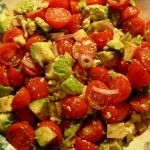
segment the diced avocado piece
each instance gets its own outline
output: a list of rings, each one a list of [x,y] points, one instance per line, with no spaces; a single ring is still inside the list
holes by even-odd
[[[87,5],[86,4],[86,0],[77,0],[78,4],[81,9],[85,8]]]
[[[21,2],[17,5],[16,6],[14,9],[14,10],[17,14],[22,15],[25,13],[30,11],[33,10],[34,4],[35,3],[31,0],[26,0]]]
[[[85,18],[82,22],[82,29],[85,30],[89,28],[90,28],[91,24],[91,22],[90,18]]]
[[[16,121],[16,120],[12,113],[1,113],[0,116],[0,132],[3,132],[1,133],[6,134],[6,131],[9,126],[15,121]]]
[[[45,22],[42,18],[38,17],[35,18],[35,22],[44,32],[48,32],[52,29],[51,28],[48,23]]]
[[[123,43],[119,40],[115,39],[117,40],[111,40],[107,42],[107,46],[114,50],[120,51],[121,50],[125,47]]]
[[[52,142],[56,137],[57,136],[55,132],[50,129],[49,127],[44,126],[42,127],[41,127],[35,130],[35,137],[38,143],[41,147],[43,147]]]
[[[142,133],[147,129],[147,124],[146,126],[145,122],[141,121],[143,122],[139,122],[135,123],[135,127],[137,131],[139,134]]]
[[[84,85],[77,80],[73,75],[70,75],[66,80],[62,82],[61,87],[66,93],[71,94],[81,94],[83,90],[84,86]]]
[[[132,35],[128,32],[123,35],[122,36],[120,39],[123,43],[126,41],[131,41],[132,37]]]
[[[57,101],[62,99],[66,97],[67,96],[67,92],[66,94],[61,88],[60,90],[53,92],[52,96],[52,100]]]
[[[143,37],[140,35],[137,36],[132,38],[130,42],[136,44],[136,45],[140,45],[143,41]]]
[[[49,98],[47,97],[48,98],[39,99],[34,101],[29,104],[29,107],[32,112],[41,120],[43,121],[44,120],[49,119],[50,114],[49,113],[49,108],[48,104]]]
[[[20,35],[13,38],[14,43],[15,43],[21,46],[22,48],[26,43],[26,41],[24,37],[22,36],[24,35]]]
[[[95,5],[88,5],[84,8],[82,12],[84,17],[85,18],[89,18],[89,16],[92,21],[96,21],[103,20],[108,18],[108,7],[106,6],[101,5],[97,4],[93,4]]]
[[[113,24],[111,23],[110,19],[106,19],[106,20],[97,21],[92,23],[91,25],[93,28],[93,32],[97,32],[111,29],[113,30],[114,28]]]
[[[142,92],[143,92],[150,96],[150,84],[148,84],[148,85],[142,88]]]
[[[116,140],[114,140],[114,141],[110,143],[110,150],[123,150],[123,146],[119,144],[120,143]]]
[[[126,123],[122,122],[121,123],[107,124],[107,138],[119,139],[123,139],[127,134],[125,124]]]
[[[81,39],[88,36],[86,32],[82,29],[81,29],[76,32],[75,33],[74,39],[77,41],[81,41]]]
[[[30,47],[30,50],[31,58],[34,62],[39,63],[39,65],[43,67],[47,62],[47,64],[49,63],[55,59],[55,57],[52,51],[52,48],[50,43],[48,42],[35,42],[37,43],[33,43]]]
[[[131,116],[131,120],[133,123],[140,122],[141,122],[141,115],[137,113],[132,113]]]
[[[110,143],[106,143],[104,142],[100,144],[100,150],[110,150]]]
[[[71,125],[71,127],[65,130],[64,133],[64,137],[66,138],[67,137],[74,136],[79,129],[81,125],[79,124],[74,124],[76,125]]]
[[[26,19],[27,21],[27,26],[29,35],[31,35],[35,32],[37,28],[37,24],[34,22],[36,21],[28,18]]]
[[[124,33],[120,30],[116,28],[114,28],[113,31],[114,35],[113,36],[113,40],[120,40],[121,37],[124,36]]]
[[[4,136],[0,135],[0,149],[3,150],[16,150],[6,139]]]
[[[9,96],[7,95],[13,94],[11,93],[15,90],[11,87],[9,86],[4,86],[0,84],[0,97]]]
[[[130,42],[126,41],[127,42],[124,42],[125,47],[124,50],[123,59],[126,61],[131,61],[134,57],[134,55],[138,46]]]
[[[136,1],[134,0],[130,0],[129,3],[131,6],[136,6]]]
[[[14,96],[15,95],[8,95],[10,96],[5,96],[0,98],[0,113],[11,112],[12,111],[12,107],[11,106]]]
[[[72,74],[73,59],[71,55],[67,53],[63,54],[65,55],[59,56],[57,57],[55,62],[53,68],[55,72],[55,73],[57,76],[61,81],[64,80]]]

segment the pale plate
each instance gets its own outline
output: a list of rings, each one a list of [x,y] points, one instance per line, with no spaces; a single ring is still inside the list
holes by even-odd
[[[130,144],[126,147],[124,147],[124,150],[150,150],[150,126],[144,133],[137,137],[132,140],[134,141],[130,142]],[[150,0],[137,0],[138,7],[139,6],[142,10],[142,11],[140,15],[140,17],[144,19],[145,20],[150,20],[149,13],[150,15]],[[24,1],[22,0],[0,0],[0,7],[5,5],[6,5],[8,9],[13,9],[14,6],[19,2]],[[0,11],[1,13],[1,8]]]

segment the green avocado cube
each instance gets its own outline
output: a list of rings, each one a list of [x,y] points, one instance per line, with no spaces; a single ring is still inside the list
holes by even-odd
[[[56,137],[57,136],[55,132],[50,129],[49,127],[44,126],[42,127],[41,127],[35,130],[35,136],[38,143],[41,147],[43,147],[52,142]]]
[[[49,119],[50,115],[49,112],[49,108],[48,104],[49,98],[42,98],[44,99],[39,99],[34,101],[29,104],[29,107],[32,112],[41,120],[43,120],[41,121],[45,120]]]
[[[12,87],[8,86],[4,86],[0,84],[0,97],[2,97],[10,95],[13,91],[14,89]]]
[[[73,94],[73,95],[82,93],[84,86],[84,85],[77,80],[73,75],[70,75],[66,80],[61,83],[61,88],[68,94]]]
[[[107,47],[108,45],[111,49],[118,50],[118,51],[123,49],[125,46],[124,45],[120,40],[116,39],[115,40],[111,40],[108,42],[107,43]]]

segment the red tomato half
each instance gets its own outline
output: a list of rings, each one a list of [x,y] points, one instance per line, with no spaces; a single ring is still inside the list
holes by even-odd
[[[48,120],[47,121],[43,121],[38,124],[37,128],[44,127],[49,127],[52,131],[56,133],[57,137],[56,138],[57,142],[60,144],[62,140],[62,133],[60,128],[55,122]]]
[[[14,43],[3,43],[5,44],[1,44],[0,47],[0,63],[5,64],[3,65],[17,66],[20,62],[21,58],[22,60],[23,54],[23,53],[18,45]]]
[[[34,35],[32,36],[28,39],[24,49],[25,53],[28,52],[31,45],[36,42],[41,42],[46,41],[46,38],[42,35]]]
[[[76,137],[75,140],[75,150],[82,150],[80,149],[85,150],[99,150],[99,147],[95,144],[85,140],[83,140],[79,137]]]
[[[81,129],[82,130],[79,130],[78,134],[81,138],[90,142],[97,142],[101,140],[102,140],[103,137],[105,133],[105,129],[103,124],[100,120],[96,119],[91,119],[89,120],[85,123]]]
[[[107,0],[86,0],[87,5],[91,5],[95,4],[104,5],[107,3]]]
[[[14,37],[16,37],[20,35],[23,35],[24,33],[22,29],[15,27],[14,27],[10,29],[3,34],[3,39],[2,39],[4,43],[9,42],[14,42]]]
[[[34,135],[34,129],[26,122],[17,122],[15,123],[10,126],[9,127],[6,134],[7,139],[10,143],[11,144],[18,150],[30,150],[32,147],[34,143],[35,138]]]
[[[16,68],[10,66],[8,70],[8,79],[11,85],[12,86],[16,87],[20,87],[24,85],[25,81],[25,74],[20,70]]]
[[[142,94],[138,94],[140,95],[137,95],[132,98],[131,99],[130,103],[134,110],[138,111],[139,112],[149,112],[150,110],[150,96]]]
[[[57,49],[58,54],[60,55],[64,55],[66,51],[67,52],[71,55],[72,55],[72,47],[74,43],[74,40],[67,38],[69,39],[63,39],[56,41],[55,41]]]
[[[80,54],[86,54],[90,56],[92,58],[94,58],[96,56],[97,52],[97,48],[96,43],[91,40],[90,38],[86,37],[87,38],[82,38],[82,40],[77,42],[75,42],[74,46],[73,44],[72,54],[73,52],[73,57],[76,59],[78,59]]]
[[[29,92],[31,96],[31,101],[32,101],[43,98],[47,97],[49,93],[48,90],[48,86],[47,82],[44,77],[35,77],[30,80],[29,81],[26,86],[26,87]]]
[[[128,117],[131,112],[131,107],[128,103],[124,102],[120,103],[116,103],[110,104],[103,109],[102,112],[102,116],[106,123],[117,123],[121,122],[127,117]]]
[[[80,13],[81,11],[81,9],[77,1],[75,0],[70,0],[70,9],[72,10],[70,10],[72,14]]]
[[[71,18],[71,14],[70,13],[67,9],[61,8],[48,8],[45,15],[46,22],[53,28],[56,29],[60,29],[66,26],[69,22]]]
[[[150,42],[150,21],[147,21],[145,27],[144,36],[146,40]]]
[[[113,39],[113,30],[107,30],[103,31],[95,33],[90,34],[90,38],[92,38],[92,40],[96,43],[98,48],[101,49],[105,46],[106,46],[106,43],[111,40]]]
[[[150,76],[146,69],[141,65],[139,61],[135,60],[133,60],[129,66],[127,76],[130,82],[132,87],[136,89],[138,89],[142,88],[147,85],[150,84]]]
[[[4,85],[5,86],[9,86],[10,84],[8,79],[8,75],[6,66],[5,65],[1,65],[0,63],[0,84]]]
[[[136,17],[136,18],[129,19],[129,20],[124,23],[123,23],[122,27],[122,31],[125,33],[129,32],[134,36],[140,35],[143,36],[144,34],[145,25],[145,21],[143,19],[139,18]]]
[[[150,73],[150,42],[145,42],[141,44],[137,49],[135,53],[135,58],[146,68],[149,73]]]
[[[54,8],[58,7],[62,8],[69,9],[69,0],[45,0],[49,2],[49,7],[53,7]]]
[[[41,66],[40,67],[38,63],[35,63],[31,60],[29,52],[28,54],[27,52],[21,61],[22,70],[24,71],[26,75],[33,77],[41,75],[44,71],[44,70]]]
[[[88,104],[87,100],[83,99],[85,98],[81,98],[78,96],[69,96],[67,97],[62,100],[62,112],[63,112],[65,117],[67,118],[76,119],[84,117],[86,115],[88,108]]]
[[[107,105],[109,101],[109,95],[104,94],[97,92],[93,90],[93,86],[97,87],[98,88],[106,89],[107,90],[108,88],[105,84],[97,80],[95,80],[91,81],[88,85],[85,93],[85,97],[88,101],[90,106],[95,109],[100,110],[107,106]]]
[[[137,15],[139,15],[141,11],[140,8],[132,6],[129,6],[125,8],[121,13],[121,21],[124,22],[132,18],[137,17],[139,16]]]
[[[76,13],[78,14],[74,14],[72,15],[70,20],[66,27],[69,32],[70,33],[74,33],[80,29],[81,29],[82,19],[82,14],[80,13]]]
[[[113,9],[120,10],[126,8],[129,4],[129,0],[107,0],[107,1],[111,8],[112,7]]]
[[[13,99],[11,106],[12,106],[13,110],[17,109],[21,109],[29,105],[31,99],[29,91],[24,87],[22,87],[16,94]]]

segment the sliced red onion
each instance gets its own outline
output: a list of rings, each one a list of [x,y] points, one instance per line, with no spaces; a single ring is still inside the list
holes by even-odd
[[[59,36],[54,38],[55,41],[58,41],[63,39],[72,38],[77,34],[75,33],[73,34],[67,34],[63,36]]]
[[[95,86],[93,86],[92,89],[96,92],[103,94],[109,95],[118,94],[119,92],[119,90],[117,89],[111,90],[113,89],[107,89],[99,88]]]
[[[35,69],[35,67],[33,63],[24,59],[22,59],[21,62],[26,66],[31,69]]]
[[[91,67],[93,63],[93,59],[87,54],[80,54],[78,58],[78,63],[84,68],[90,68]]]

